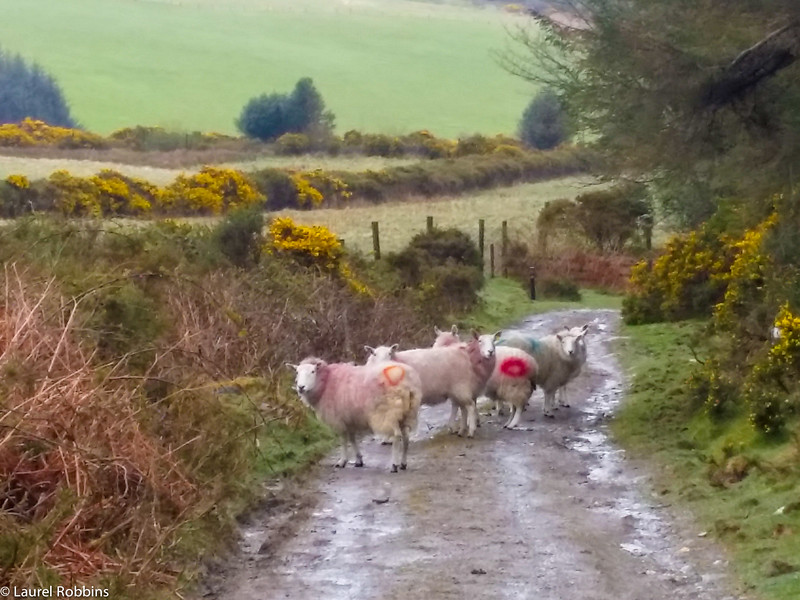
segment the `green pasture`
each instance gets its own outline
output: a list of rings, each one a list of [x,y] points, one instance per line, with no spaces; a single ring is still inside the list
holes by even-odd
[[[248,98],[266,92],[289,92],[300,77],[311,76],[336,116],[339,133],[354,128],[367,131],[397,133],[426,128],[440,136],[452,137],[472,132],[512,133],[525,105],[535,92],[532,86],[507,74],[491,55],[508,44],[507,29],[526,22],[495,7],[396,0],[75,0],[60,2],[43,0],[3,0],[0,39],[3,49],[35,61],[57,78],[77,119],[88,129],[102,133],[130,125],[159,125],[174,129],[235,132],[234,121]]]
[[[436,226],[443,228],[456,227],[470,234],[477,241],[479,219],[485,219],[485,238],[487,257],[489,245],[495,242],[499,260],[502,221],[508,221],[509,238],[529,243],[535,238],[538,213],[545,202],[564,197],[573,198],[597,183],[586,176],[557,179],[543,182],[522,184],[468,193],[455,197],[359,205],[342,208],[320,209],[311,211],[287,210],[273,214],[292,217],[295,222],[307,225],[325,225],[346,241],[346,246],[367,253],[372,253],[372,221],[379,221],[381,252],[400,251],[415,234],[425,230],[427,216],[432,216]]]

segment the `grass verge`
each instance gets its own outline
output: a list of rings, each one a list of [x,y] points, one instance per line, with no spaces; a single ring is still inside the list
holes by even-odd
[[[612,430],[618,441],[634,456],[653,463],[658,492],[667,500],[691,511],[701,529],[716,537],[729,552],[739,581],[750,593],[767,600],[794,600],[800,596],[800,439],[796,423],[793,436],[766,438],[755,433],[744,412],[714,417],[705,408],[703,402],[689,397],[686,382],[695,362],[687,345],[703,330],[701,321],[624,327],[618,347],[623,364],[630,373],[630,392],[613,421]]]
[[[482,301],[479,307],[463,320],[463,325],[487,331],[494,330],[509,326],[527,316],[558,310],[581,309],[620,309],[622,296],[606,294],[591,290],[581,290],[582,300],[578,302],[545,299],[531,302],[526,288],[516,280],[505,278],[488,279],[480,295]]]

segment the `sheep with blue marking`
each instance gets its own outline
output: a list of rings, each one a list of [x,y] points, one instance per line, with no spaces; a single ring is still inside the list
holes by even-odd
[[[499,339],[496,343],[498,347],[512,347],[525,351],[535,359],[538,367],[536,383],[544,392],[543,415],[552,418],[556,402],[556,394],[558,390],[576,376],[585,360],[585,354],[578,349],[579,342],[583,340],[583,336],[574,336],[566,332],[561,332],[538,339],[518,331],[508,333]]]

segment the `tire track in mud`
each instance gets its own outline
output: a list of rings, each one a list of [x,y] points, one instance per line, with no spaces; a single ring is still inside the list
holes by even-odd
[[[423,409],[409,456],[409,471],[389,475],[390,448],[371,441],[363,444],[366,468],[333,470],[331,457],[303,484],[277,493],[277,506],[254,514],[244,529],[239,554],[209,580],[203,596],[222,599],[295,599],[358,600],[489,598],[553,600],[731,600],[742,597],[726,592],[725,565],[710,541],[691,532],[686,518],[677,521],[646,492],[646,472],[624,460],[623,452],[610,444],[603,424],[621,398],[624,383],[611,346],[619,321],[618,312],[575,310],[532,317],[517,327],[541,336],[562,325],[573,326],[593,321],[587,366],[569,389],[572,408],[560,409],[554,421],[541,416],[541,391],[524,415],[523,422],[531,431],[503,431],[503,418],[484,418],[474,440],[462,439],[444,432],[450,405]]]

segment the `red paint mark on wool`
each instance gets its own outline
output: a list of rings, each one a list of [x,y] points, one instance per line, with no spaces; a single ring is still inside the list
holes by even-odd
[[[387,380],[389,384],[393,386],[399,384],[403,379],[405,375],[405,371],[402,367],[395,365],[390,365],[383,369],[383,373]]]
[[[526,361],[517,357],[510,357],[503,360],[500,366],[500,372],[505,375],[511,377],[520,377],[527,376],[529,372],[529,367]]]

